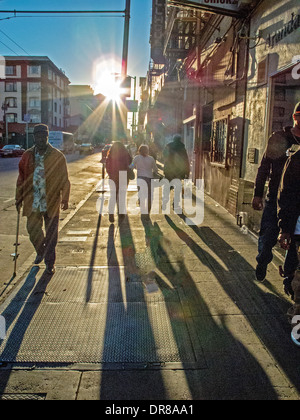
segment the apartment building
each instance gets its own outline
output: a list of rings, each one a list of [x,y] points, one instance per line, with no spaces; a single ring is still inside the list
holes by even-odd
[[[26,126],[31,133],[33,126],[38,123],[43,123],[48,125],[51,130],[66,130],[68,125],[69,111],[69,85],[70,81],[63,71],[56,66],[48,57],[38,56],[30,56],[26,57],[14,56],[5,56],[2,62],[2,70],[0,80],[0,100],[1,104],[0,115],[0,141],[3,143],[18,143],[26,146]]]

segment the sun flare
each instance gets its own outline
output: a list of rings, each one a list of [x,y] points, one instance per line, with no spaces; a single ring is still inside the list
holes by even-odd
[[[103,59],[95,64],[94,71],[94,88],[95,94],[100,94],[104,95],[107,99],[111,101],[118,102],[122,93],[121,85],[121,81],[115,69],[119,67],[113,60],[107,60]]]

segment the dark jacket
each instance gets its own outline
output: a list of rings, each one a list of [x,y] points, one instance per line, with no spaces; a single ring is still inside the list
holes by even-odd
[[[127,150],[124,147],[124,150],[119,150],[115,151],[114,149],[111,149],[108,155],[106,162],[106,169],[110,179],[114,180],[116,184],[119,180],[119,172],[122,171],[128,171],[128,168],[132,161],[132,158]]]
[[[70,193],[70,184],[65,156],[58,150],[54,148],[49,144],[45,153],[44,165],[45,167],[46,191],[47,211],[48,216],[52,218],[59,214],[61,202],[68,202]],[[32,213],[33,197],[33,178],[35,166],[35,146],[24,153],[19,164],[19,174],[17,182],[16,195],[16,201],[23,204],[23,215],[28,217]]]
[[[174,179],[184,179],[189,177],[190,172],[190,168],[188,156],[184,144],[179,140],[174,140],[165,147],[164,154],[164,173],[166,178],[170,181]]]
[[[268,178],[269,180],[268,198],[276,203],[281,177],[287,158],[287,151],[296,142],[291,132],[291,127],[287,127],[282,131],[273,133],[268,142],[267,147],[258,170],[255,186],[254,196],[259,197],[263,197],[264,193],[265,184]]]
[[[294,146],[295,151],[288,160],[284,169],[278,196],[278,209],[279,225],[283,233],[288,233],[293,236],[297,222],[300,215],[300,146]]]

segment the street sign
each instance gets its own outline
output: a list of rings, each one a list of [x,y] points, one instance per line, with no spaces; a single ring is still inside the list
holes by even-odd
[[[29,123],[31,120],[31,115],[29,114],[24,114],[24,122]]]

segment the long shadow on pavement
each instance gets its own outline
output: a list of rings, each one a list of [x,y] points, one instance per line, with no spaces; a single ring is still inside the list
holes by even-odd
[[[299,364],[294,362],[299,358],[299,350],[292,342],[290,338],[290,326],[287,319],[286,312],[290,305],[282,298],[272,293],[266,293],[259,288],[258,285],[245,274],[254,269],[247,262],[238,252],[234,252],[234,259],[229,262],[228,268],[235,275],[235,279],[240,282],[239,286],[243,288],[243,297],[238,300],[236,290],[237,284],[232,286],[231,282],[224,282],[222,275],[218,267],[214,267],[214,272],[220,284],[229,297],[236,301],[240,309],[246,316],[256,334],[267,348],[278,364],[299,392],[300,390],[300,369]],[[215,244],[209,245],[216,255],[222,258],[225,254],[229,255],[234,249],[209,227],[192,227],[193,230],[205,244]],[[245,299],[246,295],[250,298],[253,311],[249,305],[249,299]]]
[[[39,267],[33,267],[26,279],[24,284],[6,308],[1,315],[5,318],[7,332],[18,316],[18,318],[6,342],[0,341],[0,346],[5,343],[5,346],[0,355],[0,360],[4,362],[14,362],[17,358],[22,342],[24,336],[43,298],[47,285],[52,277],[44,273],[36,285],[36,277],[39,271]],[[4,393],[11,373],[10,370],[0,370],[0,394]]]
[[[205,355],[209,355],[208,365],[206,369],[191,368],[190,364],[183,362],[186,383],[188,384],[191,399],[267,399],[276,400],[278,397],[267,375],[257,361],[240,341],[233,336],[226,324],[226,317],[221,315],[218,317],[219,321],[210,313],[210,309],[201,295],[183,260],[168,262],[172,252],[172,245],[164,236],[158,224],[150,221],[144,224],[146,234],[156,266],[163,276],[155,277],[166,298],[165,302],[171,313],[173,312],[167,297],[171,289],[176,289],[180,293],[186,321],[190,331],[196,360],[201,361]],[[207,263],[202,250],[181,230],[176,226],[170,218],[165,217],[169,224],[176,232],[181,240],[186,241],[203,263]],[[188,313],[199,306],[202,312],[196,316],[192,316]],[[174,329],[174,336],[176,339],[176,323],[171,320],[171,324]],[[176,342],[179,350],[184,347],[181,342]],[[169,284],[163,278],[166,277]]]
[[[166,220],[179,237],[193,252],[198,259],[204,264],[208,264],[219,284],[248,320],[256,335],[259,339],[272,355],[282,370],[298,390],[300,389],[299,368],[294,362],[299,357],[299,352],[290,340],[290,329],[285,316],[285,311],[288,306],[286,302],[273,294],[262,291],[254,281],[249,279],[246,273],[253,273],[253,267],[237,252],[231,252],[235,250],[209,227],[190,227],[214,254],[226,264],[228,269],[224,269],[216,260],[188,235],[185,231],[181,229],[166,215]],[[227,259],[223,257],[226,255],[234,255],[234,259]],[[228,281],[228,275],[232,277],[232,281]]]

